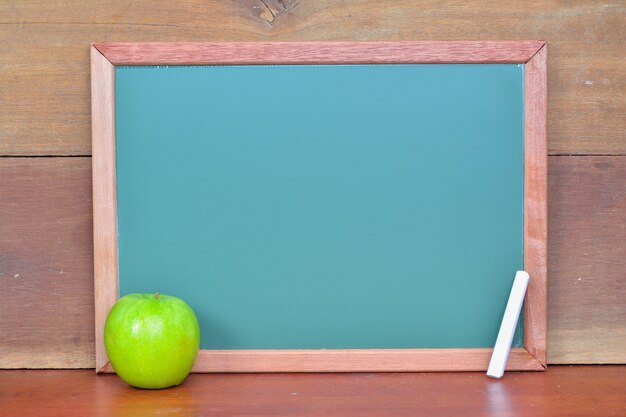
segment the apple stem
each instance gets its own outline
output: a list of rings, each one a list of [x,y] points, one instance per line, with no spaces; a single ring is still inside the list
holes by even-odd
[[[159,296],[159,294],[157,291],[155,294],[155,298],[154,296],[155,300],[157,300]]]

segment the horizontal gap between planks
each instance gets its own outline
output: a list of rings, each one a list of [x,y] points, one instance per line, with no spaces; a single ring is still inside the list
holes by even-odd
[[[93,155],[85,154],[72,154],[64,155],[66,154],[52,155],[13,155],[10,154],[6,155],[0,155],[0,158],[67,158],[91,158]],[[591,153],[582,154],[560,153],[554,154],[548,154],[549,157],[625,157],[626,153],[615,154]]]
[[[93,156],[89,155],[73,155],[75,154],[66,155],[60,154],[62,155],[0,155],[0,158],[90,158]]]

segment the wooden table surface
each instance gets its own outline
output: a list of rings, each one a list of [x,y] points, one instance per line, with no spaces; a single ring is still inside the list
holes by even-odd
[[[192,374],[181,386],[164,390],[153,391],[131,388],[113,374],[97,375],[92,370],[14,370],[0,371],[0,417],[23,416],[108,416],[264,416],[462,416],[533,416],[626,416],[626,366],[553,366],[543,373],[507,373],[502,380],[493,380],[480,373],[299,374]]]

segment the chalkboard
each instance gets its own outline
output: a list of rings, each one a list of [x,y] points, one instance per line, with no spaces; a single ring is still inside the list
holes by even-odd
[[[178,296],[189,302],[200,320],[202,351],[228,353],[351,352],[488,351],[494,344],[515,272],[525,269],[525,139],[527,135],[525,99],[526,63],[337,63],[209,64],[201,65],[119,65],[114,68],[114,108],[118,295],[157,292]],[[526,353],[522,319],[513,344]]]

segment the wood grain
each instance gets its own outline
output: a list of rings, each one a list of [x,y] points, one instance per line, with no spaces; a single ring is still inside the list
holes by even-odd
[[[597,2],[589,0],[508,2],[492,3],[487,7],[480,1],[394,1],[355,0],[350,2],[269,0],[189,0],[183,3],[114,0],[89,2],[89,8],[77,0],[4,0],[0,6],[0,155],[87,155],[91,154],[89,42],[185,41],[454,40],[546,39],[550,43],[548,117],[548,148],[551,155],[626,154],[626,70],[623,55],[626,32],[626,5],[620,0]],[[0,165],[19,163],[1,171],[0,272],[32,270],[19,290],[22,295],[0,307],[0,322],[12,325],[10,343],[4,345],[4,331],[0,340],[2,366],[19,367],[45,357],[39,366],[68,367],[93,367],[93,330],[87,322],[93,320],[91,256],[91,225],[75,226],[91,217],[91,208],[81,204],[80,196],[90,194],[89,169],[80,158],[32,160],[3,158]],[[548,362],[626,362],[624,295],[624,192],[622,186],[626,164],[622,157],[549,157],[549,279]],[[10,305],[28,294],[40,294],[49,288],[58,300],[74,300],[80,311],[59,311],[57,306],[44,304],[42,317]],[[64,288],[48,270],[51,257],[74,274]],[[54,317],[69,317],[70,321],[51,325]],[[56,196],[42,187],[53,182]],[[41,337],[49,340],[39,351]],[[7,184],[16,184],[11,195]],[[29,185],[15,191],[25,180]]]
[[[547,222],[547,119],[547,48],[545,44],[525,66],[524,77],[524,132],[524,270],[530,274],[530,279],[524,306],[524,342],[527,349],[544,367],[546,363],[547,302],[547,241],[548,237]]]
[[[342,372],[439,372],[462,371],[486,371],[491,357],[492,349],[346,349],[329,350],[201,350],[191,372],[198,373],[208,372],[219,373],[250,373],[263,372],[267,373]],[[512,349],[507,366],[507,370],[543,371],[546,367],[523,348]],[[100,371],[110,373],[115,371],[108,362]]]
[[[281,350],[231,351],[200,351],[192,372],[367,372],[433,372],[456,371],[486,371],[491,357],[492,349],[390,349],[378,350],[374,349],[358,350],[295,350],[289,351]],[[524,349],[512,349],[507,366],[508,371],[518,370],[541,371],[545,369],[542,363]],[[110,367],[107,371],[113,371]]]
[[[564,157],[552,158],[550,162],[549,199],[550,220],[549,229],[550,242],[549,287],[548,357],[550,363],[626,363],[626,156],[620,157]]]
[[[220,1],[190,0],[180,4],[142,0],[130,2],[124,0],[92,1],[88,7],[76,0],[53,0],[43,3],[32,0],[7,0],[0,3],[0,116],[0,155],[90,155],[89,84],[89,43],[96,41],[119,42],[155,41],[204,41],[435,40],[490,40],[545,39],[550,44],[548,128],[550,154],[626,154],[626,144],[623,134],[626,127],[626,68],[623,64],[626,34],[626,4],[619,0],[599,2],[584,0],[561,2],[542,0],[522,2],[495,2],[486,7],[481,1],[395,1],[355,0],[351,2],[286,0],[282,1],[238,0]]]
[[[0,371],[0,414],[11,417],[72,416],[140,417],[157,416],[317,416],[340,417],[390,416],[401,417],[426,416],[503,417],[622,416],[626,414],[626,366],[582,366],[575,367],[555,366],[542,373],[506,373],[502,380],[495,381],[480,373],[288,374],[193,374],[180,386],[164,390],[143,390],[131,388],[114,375],[95,375],[89,371]]]
[[[92,367],[94,362],[93,301],[91,223],[91,158],[0,158],[0,280],[2,291],[2,301],[0,305],[0,368],[45,368]]]
[[[90,158],[0,158],[0,274],[7,296],[0,310],[0,367],[94,367],[93,289]],[[549,157],[548,363],[586,363],[603,362],[626,363],[626,319],[624,275],[626,256],[626,193],[623,180],[626,176],[626,157]],[[29,279],[5,281],[16,274]],[[54,301],[39,302],[44,296]]]
[[[97,50],[92,46],[91,51],[92,101],[92,148],[94,152],[92,160],[93,210],[94,281],[96,370],[100,369],[107,363],[108,359],[104,345],[104,325],[109,311],[118,297],[118,260],[116,184],[115,97],[114,79],[115,73],[113,65]]]
[[[399,41],[389,42],[234,42],[207,43],[193,42],[159,43],[97,43],[93,45],[114,65],[200,65],[204,64],[219,65],[325,64],[452,63],[526,63],[546,43],[542,41],[485,41],[463,42],[446,41],[438,42],[429,41],[417,42]]]

